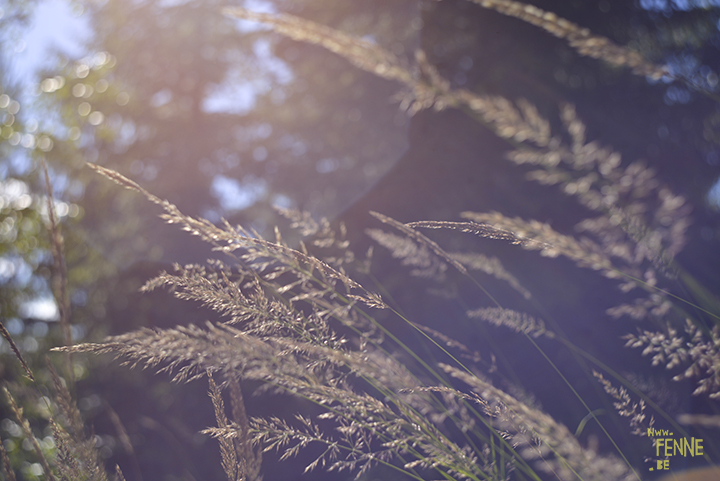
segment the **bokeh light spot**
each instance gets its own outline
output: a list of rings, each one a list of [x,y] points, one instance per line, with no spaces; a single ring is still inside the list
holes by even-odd
[[[101,113],[103,112],[95,111],[89,115],[88,120],[90,124],[95,126],[100,125],[103,121],[105,116]]]
[[[126,92],[121,92],[117,95],[116,100],[117,104],[121,106],[124,106],[128,104],[130,99],[130,95]]]
[[[91,105],[87,102],[82,102],[78,107],[78,111],[79,115],[84,116],[86,116],[90,114],[91,110]]]

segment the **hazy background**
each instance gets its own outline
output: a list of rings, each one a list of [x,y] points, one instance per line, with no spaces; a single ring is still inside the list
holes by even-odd
[[[261,25],[229,19],[218,13],[228,1],[61,1],[3,0],[0,4],[0,316],[29,359],[38,364],[48,348],[60,342],[49,282],[51,268],[39,158],[47,161],[65,237],[75,339],[91,340],[141,327],[203,322],[212,315],[159,293],[141,296],[136,289],[172,263],[201,262],[212,255],[206,247],[159,221],[157,207],[88,171],[86,161],[115,169],[189,213],[217,221],[223,217],[266,234],[282,220],[273,207],[296,208],[346,224],[356,252],[362,254],[371,244],[363,229],[377,226],[367,212],[374,209],[402,220],[456,220],[462,210],[491,211],[543,221],[568,235],[588,213],[557,191],[524,181],[525,171],[503,160],[509,146],[460,111],[422,112],[410,119],[394,100],[401,87],[354,68],[345,60],[320,48],[287,40]],[[536,1],[530,2],[637,50],[651,61],[667,64],[696,83],[705,96],[683,84],[649,80],[578,55],[567,44],[530,25],[484,9],[468,1],[366,0],[232,1],[259,11],[292,13],[372,41],[411,61],[418,47],[454,86],[531,102],[559,128],[558,105],[571,101],[588,127],[588,136],[621,151],[625,164],[640,158],[657,171],[659,178],[693,205],[690,242],[678,260],[701,282],[712,288],[719,284],[720,110],[717,100],[720,63],[719,1],[667,0]],[[122,465],[128,480],[209,479],[222,476],[216,444],[196,432],[214,421],[204,385],[173,386],[164,377],[128,371],[110,363],[77,359],[80,406],[96,429],[109,463]],[[623,349],[620,335],[636,328],[629,320],[610,320],[604,311],[623,299],[615,285],[560,260],[539,259],[537,255],[487,241],[439,235],[449,250],[470,249],[500,256],[511,271],[540,298],[559,325],[583,349],[639,375],[647,385],[665,378],[636,352]],[[547,411],[574,428],[586,412],[515,335],[481,328],[467,321],[463,305],[428,296],[422,283],[410,282],[400,265],[377,247],[376,276],[417,321],[439,329],[499,358],[503,376],[532,392]],[[690,398],[687,385],[659,385],[669,412],[712,412],[713,406]],[[10,424],[3,420],[0,434],[26,479],[36,479]],[[268,460],[266,479],[321,479],[321,472],[300,477],[304,459],[282,465]],[[575,377],[575,386],[591,398],[598,396],[595,385],[574,367],[569,353],[555,350],[556,361]],[[107,414],[116,410],[133,442],[134,454],[124,449]],[[250,399],[250,413],[309,407]],[[5,379],[17,378],[15,362],[3,340],[0,372]],[[462,303],[476,305],[484,301],[460,288]],[[388,318],[389,325],[412,343],[411,334]],[[630,452],[634,440],[621,438],[618,442]],[[512,295],[498,288],[497,295],[512,304]]]

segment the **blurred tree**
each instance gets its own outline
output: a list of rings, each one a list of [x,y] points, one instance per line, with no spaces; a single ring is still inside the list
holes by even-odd
[[[406,147],[406,119],[388,100],[396,87],[350,67],[345,61],[318,48],[288,43],[260,28],[223,17],[219,12],[224,2],[190,2],[174,4],[114,2],[87,5],[96,29],[97,52],[80,61],[68,63],[62,74],[64,81],[62,87],[49,76],[43,90],[53,94],[55,105],[61,105],[68,130],[67,141],[79,148],[80,158],[115,168],[137,179],[161,198],[183,193],[176,201],[184,211],[218,220],[220,215],[237,218],[262,231],[276,222],[271,206],[298,207],[323,215],[333,215],[357,198],[380,177]],[[326,21],[332,19],[350,31],[361,32],[402,52],[413,49],[419,23],[398,23],[398,18],[413,18],[413,2],[405,1],[386,6],[381,2],[368,2],[361,7],[314,5]],[[104,203],[88,201],[95,196],[102,197],[104,188],[89,187],[84,223],[95,226],[107,225],[102,219],[122,210],[127,220],[115,243],[98,242],[118,265],[128,262],[116,253],[134,249],[155,260],[161,255],[160,247],[173,250],[162,257],[174,260],[195,258],[185,246],[163,245],[164,229],[154,235],[148,224],[138,231],[131,223],[143,223],[147,216],[129,214],[133,208],[123,202],[107,210]],[[299,60],[293,68],[274,51]],[[103,206],[95,211],[87,206]]]
[[[152,2],[89,2],[84,5],[97,34],[83,59],[59,59],[58,69],[49,69],[39,81],[38,107],[52,120],[48,159],[59,199],[80,205],[77,224],[65,225],[69,289],[74,302],[73,324],[85,326],[85,335],[92,339],[146,325],[165,325],[203,321],[205,314],[188,312],[186,306],[136,294],[140,284],[170,265],[155,261],[199,261],[208,255],[206,247],[160,224],[143,200],[92,176],[84,166],[86,160],[114,168],[134,178],[156,194],[176,202],[184,211],[217,220],[221,214],[265,231],[277,218],[271,204],[309,209],[318,214],[336,214],[376,181],[405,147],[407,120],[388,99],[396,89],[322,49],[292,44],[256,26],[235,22],[220,15],[222,2],[195,2],[168,4]],[[205,388],[180,396],[171,385],[149,387],[151,382],[138,373],[119,373],[104,367],[81,385],[81,404],[101,435],[116,440],[103,451],[139,468],[127,474],[131,478],[187,473],[204,478],[217,472],[220,463],[204,463],[207,456],[217,457],[215,445],[201,438],[207,449],[197,449],[198,436],[192,434],[206,424],[196,405],[205,406]],[[419,17],[413,2],[376,2],[359,7],[313,5],[321,19],[390,43],[399,52],[411,49],[420,24],[399,19]],[[138,448],[131,454],[118,442],[119,434],[103,406],[113,406]],[[299,60],[298,69],[309,79],[294,82],[296,72],[272,53],[276,49]],[[47,248],[37,250],[49,261]],[[360,119],[372,119],[371,128]],[[127,380],[119,385],[116,376]]]

